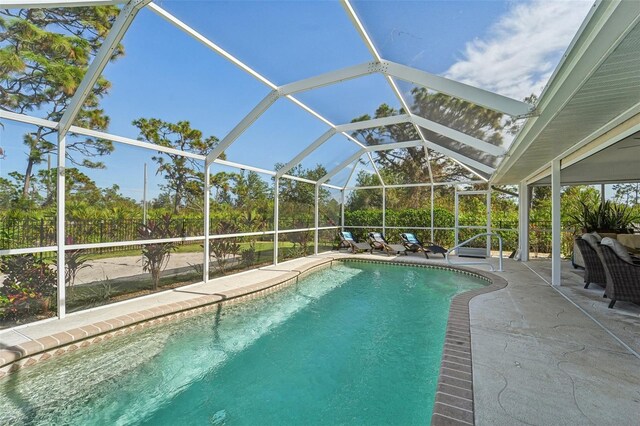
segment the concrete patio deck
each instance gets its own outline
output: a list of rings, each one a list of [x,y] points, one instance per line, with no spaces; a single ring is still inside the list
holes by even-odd
[[[637,424],[640,413],[640,306],[619,301],[613,310],[608,309],[600,288],[583,289],[582,278],[567,264],[563,266],[563,286],[556,290],[549,285],[550,261],[537,260],[526,263],[504,260],[505,271],[497,274],[507,280],[509,285],[504,289],[475,297],[469,304],[471,335],[475,421],[479,425],[550,424],[605,424],[627,425]],[[392,260],[413,263],[443,264],[444,260],[427,260],[418,255],[388,257],[377,254],[352,255],[331,253],[296,260],[177,289],[92,310],[75,313],[62,320],[51,320],[0,332],[0,347],[28,346],[38,339],[60,335],[69,329],[83,329],[102,321],[110,327],[126,318],[137,319],[139,312],[162,313],[161,305],[184,309],[245,292],[260,282],[270,284],[294,278],[304,269],[324,263],[330,258],[357,257],[365,259]],[[69,335],[70,341],[83,337]]]
[[[547,283],[551,277],[550,261],[539,260],[525,263],[506,261],[505,272],[500,274],[510,283],[505,289],[474,298],[470,303],[476,423],[482,425],[558,425],[563,424],[638,425],[640,417],[640,359],[637,354],[640,350],[640,306],[628,303],[618,303],[614,309],[607,309],[608,300],[602,298],[603,291],[599,286],[584,290],[581,276],[573,271],[568,263],[563,264],[563,286],[556,290]]]

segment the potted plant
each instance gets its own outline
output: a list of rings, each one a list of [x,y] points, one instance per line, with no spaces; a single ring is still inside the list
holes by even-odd
[[[629,206],[625,204],[618,204],[608,200],[594,206],[581,201],[577,212],[570,215],[571,220],[586,232],[611,233],[619,234],[632,232],[634,223],[640,221],[640,214],[636,212]]]

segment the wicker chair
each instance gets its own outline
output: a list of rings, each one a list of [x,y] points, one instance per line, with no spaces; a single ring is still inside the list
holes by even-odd
[[[575,241],[575,242],[583,258],[585,270],[585,276],[584,280],[585,284],[584,288],[586,289],[592,282],[604,288],[606,287],[607,280],[606,279],[606,274],[601,260],[596,250],[585,240],[578,236]]]
[[[637,303],[640,302],[640,266],[626,261],[620,258],[609,246],[600,245],[600,254],[602,258],[607,280],[607,285],[604,293],[612,300],[608,307],[612,308],[617,300],[633,302]]]

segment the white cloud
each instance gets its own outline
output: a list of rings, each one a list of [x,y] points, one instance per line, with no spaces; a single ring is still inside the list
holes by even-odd
[[[532,93],[539,95],[592,5],[592,0],[559,1],[555,0],[533,0],[526,3],[515,3],[507,13],[501,16],[484,37],[467,43],[461,59],[449,68],[445,76],[471,85],[489,90],[517,99],[522,99]]]

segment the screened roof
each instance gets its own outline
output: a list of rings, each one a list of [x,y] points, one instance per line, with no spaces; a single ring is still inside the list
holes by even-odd
[[[590,1],[465,2],[341,1],[262,2],[130,1],[7,1],[3,4],[17,8],[120,4],[120,14],[68,107],[61,113],[59,129],[63,135],[76,120],[77,106],[84,102],[85,90],[101,76],[111,82],[111,88],[99,104],[110,118],[108,133],[133,140],[140,136],[132,120],[155,117],[174,122],[186,120],[206,135],[216,136],[221,142],[205,156],[208,163],[220,158],[284,175],[298,165],[308,169],[320,164],[328,173],[318,181],[341,187],[356,186],[359,174],[375,176],[381,185],[473,179],[490,180],[526,119],[539,114],[534,101],[524,102],[526,96],[539,96],[591,7]],[[127,54],[115,61],[108,60],[113,47],[122,42]],[[416,161],[410,172],[394,170],[394,161]],[[41,110],[19,112],[44,119]]]

